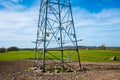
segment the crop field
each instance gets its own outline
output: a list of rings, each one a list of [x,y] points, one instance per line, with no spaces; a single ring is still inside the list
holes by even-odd
[[[120,62],[120,51],[103,50],[81,50],[79,51],[80,53],[81,61],[86,62]],[[25,50],[22,50],[18,51],[10,51],[2,53],[0,53],[0,61],[7,61],[20,60],[24,60],[33,59],[34,57],[34,51]],[[75,61],[79,60],[77,58],[77,53],[76,53],[72,51],[65,51],[64,54],[64,60],[70,60]],[[52,53],[50,54],[57,56],[55,57],[61,58],[61,55],[59,51],[51,51],[51,52],[49,50],[49,53]],[[49,57],[49,59],[56,59],[48,54],[46,54],[46,57]],[[114,56],[116,56],[116,60],[113,61],[109,59],[113,57]]]
[[[34,70],[30,67],[33,67],[34,63],[34,51],[26,50],[21,50],[19,51],[9,51],[2,53],[0,53],[0,80],[89,80],[119,80],[120,78],[120,51],[104,50],[80,50],[80,54],[82,65],[87,70],[84,72],[80,71],[76,72],[77,71],[69,72],[62,72],[56,73],[55,71],[51,72],[48,72],[42,73],[39,68],[35,70]],[[78,61],[77,60],[77,53],[74,53],[76,52],[69,50],[71,51],[65,51],[64,54],[64,60]],[[50,53],[56,56],[56,57],[61,58],[61,53],[57,51],[48,51],[50,52],[46,53],[46,59],[49,59],[55,60],[56,59],[49,54]],[[79,62],[71,62],[72,65],[73,63],[73,67],[77,67],[78,63]],[[116,59],[114,60],[109,60],[114,56],[116,56]],[[47,60],[49,61],[51,60]]]
[[[25,51],[21,50],[19,51],[10,51],[2,53],[0,53],[0,61],[7,61],[20,60],[25,60],[31,58],[35,57],[34,56],[33,52],[34,53],[33,51]]]

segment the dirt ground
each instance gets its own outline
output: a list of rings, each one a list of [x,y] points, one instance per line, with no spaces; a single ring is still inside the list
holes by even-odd
[[[1,60],[0,65],[0,80],[120,80],[120,63],[103,63],[87,62],[82,62],[82,67],[83,65],[86,69],[85,73],[84,71],[80,71],[66,72],[58,72],[60,73],[54,72],[44,72],[44,73],[37,69],[35,70],[32,69],[34,62],[33,60],[24,60],[22,61],[12,61],[2,62]],[[76,62],[71,63],[75,66],[79,63]]]

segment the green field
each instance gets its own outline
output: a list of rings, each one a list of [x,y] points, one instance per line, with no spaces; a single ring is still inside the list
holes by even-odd
[[[94,62],[120,62],[120,51],[103,50],[80,50],[81,61]],[[33,59],[34,57],[34,51],[25,50],[22,50],[18,51],[10,51],[2,53],[0,53],[0,61],[4,61],[17,60],[24,60]],[[75,61],[79,60],[77,58],[77,53],[76,53],[72,51],[65,51],[64,54],[64,60],[71,60]],[[56,51],[51,51],[50,53],[53,55],[58,56],[56,57],[61,58],[61,56],[60,52]],[[48,57],[52,59],[56,59],[55,58],[48,54],[46,54],[47,59]],[[112,57],[115,56],[117,57],[117,59],[113,61],[112,60],[108,60]]]
[[[35,57],[34,56],[33,52],[34,53],[33,51],[27,51],[23,50],[25,51],[21,50],[19,51],[10,51],[2,53],[0,53],[0,61],[4,61],[15,60],[25,60],[31,58]]]

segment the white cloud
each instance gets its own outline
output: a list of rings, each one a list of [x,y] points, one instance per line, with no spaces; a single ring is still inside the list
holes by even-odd
[[[34,35],[35,36],[36,34],[37,23],[38,17],[38,10],[39,6],[33,6],[33,7],[25,11],[21,11],[11,10],[7,9],[9,10],[0,10],[0,35],[1,33],[0,38],[0,40],[5,40],[10,39],[14,38],[12,39],[17,39],[21,40],[27,38],[27,39],[31,39],[32,41]]]
[[[4,11],[0,11],[0,18],[1,16],[0,21],[0,29],[17,29],[24,28],[26,26],[30,27],[34,25],[35,25],[36,22],[35,22],[37,19],[36,12],[34,15],[33,12],[30,11],[26,12],[16,12]]]
[[[81,26],[95,25],[110,25],[120,23],[120,9],[112,9],[104,10],[99,13],[90,13],[80,8],[75,8],[73,11],[75,24],[78,24],[75,26],[81,27],[79,26],[83,27]]]
[[[119,37],[120,33],[119,31],[120,29],[119,24],[120,26],[120,9],[107,9],[102,11],[98,13],[91,13],[85,10],[85,9],[80,8],[76,7],[78,8],[73,8],[74,21],[75,23],[77,35],[78,38],[82,38],[84,39],[82,44],[85,45],[89,45],[93,44],[94,45],[102,43],[109,42],[108,44],[111,45],[115,45],[113,44],[116,40],[117,43],[120,43],[115,37]],[[4,41],[8,42],[8,40],[13,40],[17,42],[17,41],[21,41],[25,40],[26,42],[30,42],[34,40],[35,40],[36,36],[36,32],[38,16],[38,12],[39,6],[38,2],[37,2],[29,9],[22,11],[16,10],[20,7],[20,5],[22,9],[23,8],[25,7],[18,4],[16,5],[10,3],[9,5],[8,3],[2,4],[7,7],[8,7],[9,10],[0,10],[0,42],[2,41],[6,42]],[[17,3],[21,0],[12,0],[13,2]],[[6,44],[7,46],[7,43],[5,43],[4,45],[0,45],[0,47],[3,47]],[[110,44],[113,40],[114,42]],[[115,35],[117,36],[114,37],[114,35]],[[111,37],[111,38],[109,37],[110,35]],[[109,39],[110,41],[107,40]],[[1,5],[1,1],[0,3]],[[11,5],[11,9],[10,7]]]
[[[23,0],[11,0],[12,2],[17,3]]]
[[[32,7],[28,8],[29,9],[24,9],[24,7],[24,6],[19,4],[18,5],[19,1],[23,1],[21,0],[3,0],[5,1],[0,1],[0,5],[2,5],[6,7],[6,9],[1,9],[0,12],[0,47],[7,47],[15,45],[19,47],[34,47],[34,45],[30,42],[34,40],[35,40],[36,36],[37,24],[39,7],[38,2],[40,0],[36,0],[36,1],[33,5]],[[22,10],[21,9],[23,9],[25,10],[20,11]],[[26,42],[26,46],[25,44]],[[20,7],[21,5],[21,8]]]
[[[18,2],[22,0],[4,0],[0,1],[0,5],[4,6],[7,10],[20,10],[25,9],[25,6],[18,4],[20,3]]]
[[[109,46],[116,46],[114,45],[118,46],[120,45],[120,41],[118,41],[118,37],[120,37],[120,9],[105,9],[98,13],[91,13],[86,11],[86,10],[79,8],[73,8],[74,19],[75,23],[76,30],[78,38],[82,38],[84,39],[83,44],[86,45],[98,45],[98,42],[100,46],[101,43],[104,43]],[[118,45],[115,44],[117,43]],[[89,42],[91,43],[88,43]]]

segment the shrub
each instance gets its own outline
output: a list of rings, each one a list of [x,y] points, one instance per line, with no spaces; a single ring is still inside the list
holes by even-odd
[[[6,52],[6,49],[3,47],[4,48],[0,48],[0,53],[5,52]]]
[[[15,47],[10,47],[6,50],[9,51],[19,51],[19,48],[18,48],[14,46]]]
[[[99,45],[99,49],[104,50],[106,50],[106,46],[105,45],[101,45],[100,47]]]

